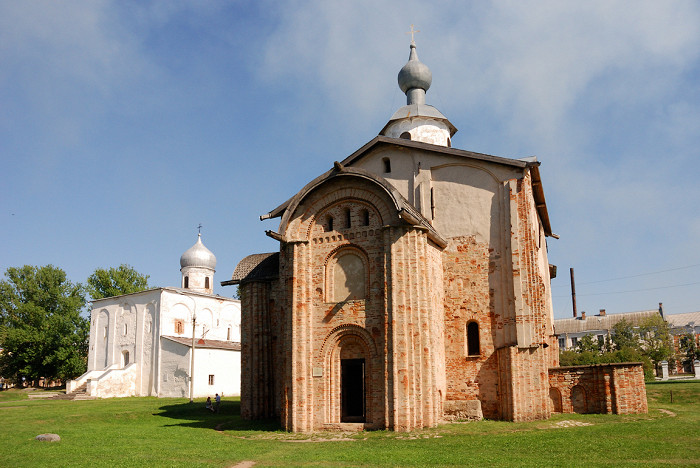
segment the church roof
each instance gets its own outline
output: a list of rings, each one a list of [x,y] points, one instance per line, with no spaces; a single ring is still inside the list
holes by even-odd
[[[634,326],[638,326],[646,319],[651,317],[660,315],[658,309],[612,314],[588,316],[586,318],[580,317],[554,320],[554,335],[560,335],[570,333],[579,333],[597,331],[606,331],[612,329],[614,325],[623,320],[625,320]]]
[[[249,255],[240,261],[234,271],[231,280],[221,282],[222,286],[239,284],[244,281],[261,281],[275,279],[279,276],[279,251],[272,253],[266,253]]]
[[[199,338],[201,339],[195,339],[195,348],[202,348],[217,349],[239,351],[241,350],[241,343],[239,342],[205,339]],[[191,347],[192,343],[192,337],[169,336],[163,335],[161,337],[188,347]]]
[[[539,171],[539,162],[535,160],[513,159],[442,146],[404,139],[392,138],[380,135],[367,143],[339,163],[346,169],[381,147],[391,146],[416,149],[469,159],[483,161],[522,169],[530,168],[533,179],[533,191],[538,213],[543,224],[544,231],[547,236],[552,236],[552,232]],[[261,220],[273,218],[282,216],[296,195],[268,213],[260,216]],[[328,176],[333,171],[331,170],[315,179],[309,185]]]
[[[426,117],[444,121],[450,131],[450,135],[454,135],[457,131],[457,129],[438,109],[430,105],[422,104],[411,104],[399,108],[393,115],[382,130],[380,131],[380,135],[383,135],[389,126],[393,121],[417,117]]]

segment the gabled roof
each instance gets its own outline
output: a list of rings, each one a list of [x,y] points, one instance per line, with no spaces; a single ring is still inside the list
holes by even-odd
[[[544,232],[548,236],[553,236],[548,214],[539,171],[539,162],[531,160],[515,159],[506,158],[436,145],[411,140],[392,138],[379,135],[357,150],[339,163],[347,170],[349,166],[352,166],[376,149],[387,146],[399,147],[416,149],[463,158],[488,162],[522,169],[530,168],[532,176],[533,192],[538,213],[543,225]],[[260,216],[261,220],[282,216],[295,196],[289,199],[268,213]],[[315,179],[309,185],[326,178],[333,170],[331,170]]]
[[[276,279],[279,274],[279,251],[272,253],[266,253],[249,255],[240,261],[237,265],[233,273],[231,280],[221,282],[221,286],[234,285],[249,281],[262,281]]]
[[[579,333],[597,331],[606,331],[612,329],[614,325],[623,320],[625,320],[634,326],[639,326],[645,319],[655,316],[660,316],[658,308],[650,310],[613,314],[587,316],[585,319],[581,317],[554,320],[554,335],[560,335],[570,333]]]
[[[228,341],[205,339],[195,339],[195,348],[201,348],[216,349],[237,351],[241,351],[241,343]],[[161,337],[188,347],[192,347],[192,338],[162,335]]]
[[[118,299],[137,296],[156,291],[164,292],[166,291],[180,294],[215,298],[218,300],[222,300],[235,302],[239,302],[237,299],[199,291],[196,291],[189,289],[173,287],[156,287],[132,293],[125,294],[98,299],[94,299],[89,301],[93,306],[102,302],[111,301],[116,298]]]

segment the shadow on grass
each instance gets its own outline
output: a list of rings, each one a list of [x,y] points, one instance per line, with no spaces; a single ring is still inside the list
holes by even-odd
[[[204,402],[182,403],[162,406],[159,408],[160,412],[153,415],[175,420],[166,426],[176,426],[198,428],[206,428],[215,430],[238,431],[277,431],[281,430],[279,419],[255,420],[243,420],[240,415],[240,401],[229,401],[223,400],[218,413],[213,413],[204,407]]]

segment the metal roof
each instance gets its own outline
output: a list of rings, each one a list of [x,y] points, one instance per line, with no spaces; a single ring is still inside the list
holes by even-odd
[[[684,313],[677,314],[673,314],[665,315],[665,319],[671,326],[676,327],[696,326],[700,326],[700,311],[696,312]]]
[[[658,309],[651,310],[612,314],[588,316],[584,319],[581,317],[554,320],[554,331],[555,335],[571,333],[579,333],[597,331],[606,331],[612,329],[616,324],[624,319],[634,326],[638,326],[647,318],[660,315]]]
[[[195,348],[202,348],[217,349],[237,351],[241,351],[241,343],[239,342],[205,339],[199,338],[201,339],[195,339]],[[171,341],[175,342],[191,348],[192,342],[192,338],[161,335],[162,337]]]
[[[252,254],[242,259],[237,265],[233,273],[231,280],[221,282],[221,286],[234,285],[249,281],[262,281],[276,279],[279,274],[279,252],[270,253]]]

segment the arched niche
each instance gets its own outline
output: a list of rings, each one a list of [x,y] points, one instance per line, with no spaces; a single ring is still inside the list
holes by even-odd
[[[562,413],[562,400],[561,393],[558,389],[554,387],[550,387],[549,394],[551,407],[551,411],[557,413]]]
[[[333,252],[326,263],[326,302],[343,302],[357,300],[363,300],[367,298],[368,284],[368,264],[366,254],[358,248],[351,246],[343,246]]]
[[[587,402],[586,393],[584,389],[581,385],[577,385],[572,388],[571,393],[571,400],[573,411],[577,413],[583,414],[587,412]]]

